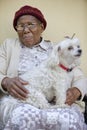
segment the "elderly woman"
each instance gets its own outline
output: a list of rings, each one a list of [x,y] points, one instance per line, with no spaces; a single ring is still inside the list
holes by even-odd
[[[23,86],[29,84],[25,81],[19,78],[20,75],[24,73],[30,69],[32,69],[38,66],[46,60],[50,54],[52,50],[52,45],[51,43],[44,40],[41,35],[42,35],[43,31],[46,29],[47,23],[42,13],[39,9],[27,5],[25,6],[20,8],[15,14],[15,16],[13,22],[14,29],[15,29],[18,35],[18,39],[7,39],[2,45],[1,43],[0,52],[0,88],[3,93],[3,97],[1,98],[0,105],[0,130],[83,130],[85,126],[84,122],[84,118],[78,107],[73,106],[73,103],[80,97],[84,98],[83,97],[86,91],[86,85],[87,81],[83,74],[81,70],[78,69],[78,73],[73,79],[71,88],[67,91],[66,96],[67,94],[66,101],[66,103],[71,106],[67,108],[48,109],[44,109],[46,110],[35,108],[35,107],[28,104],[19,102],[19,104],[15,104],[15,108],[14,109],[8,108],[8,95],[24,100],[26,99],[29,92]],[[12,105],[12,100],[11,103]]]

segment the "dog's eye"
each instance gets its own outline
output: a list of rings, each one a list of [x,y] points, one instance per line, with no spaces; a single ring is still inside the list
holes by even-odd
[[[80,48],[79,44],[77,47]]]
[[[69,45],[68,50],[72,50],[73,48],[74,47],[70,46]]]

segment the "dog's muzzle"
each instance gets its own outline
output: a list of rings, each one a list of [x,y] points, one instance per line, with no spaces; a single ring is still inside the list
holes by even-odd
[[[74,55],[78,57],[81,56],[82,52],[82,49],[79,49],[77,53],[79,54]]]

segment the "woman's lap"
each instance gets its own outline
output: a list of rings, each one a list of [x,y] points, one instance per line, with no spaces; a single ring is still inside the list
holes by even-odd
[[[11,119],[10,117],[6,124],[4,130],[87,130],[82,128],[85,127],[84,122],[84,118],[82,114],[76,109],[78,108],[73,107],[62,109],[64,108],[53,109],[41,110],[29,105],[30,104],[21,104],[21,105],[14,109],[12,114]]]

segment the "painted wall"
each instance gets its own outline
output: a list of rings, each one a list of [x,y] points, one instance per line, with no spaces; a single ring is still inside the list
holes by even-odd
[[[20,7],[25,5],[28,4],[32,6],[34,6],[38,8],[42,11],[44,15],[47,20],[48,24],[46,29],[44,33],[43,34],[44,38],[52,41],[53,42],[58,42],[63,39],[66,35],[72,36],[73,33],[76,33],[76,37],[78,37],[79,38],[81,42],[81,46],[83,50],[83,54],[81,60],[81,67],[86,75],[87,75],[87,53],[86,55],[87,49],[87,11],[87,0],[14,0],[0,0],[0,43],[1,43],[7,38],[13,37],[17,37],[17,35],[14,29],[12,24],[14,16],[15,11],[19,9]]]

